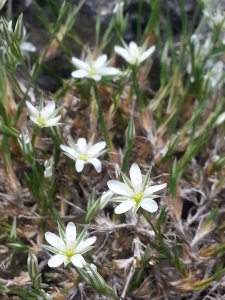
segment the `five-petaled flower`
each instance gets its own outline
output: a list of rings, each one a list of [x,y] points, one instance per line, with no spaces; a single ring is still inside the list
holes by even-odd
[[[138,47],[136,43],[132,41],[132,42],[129,43],[129,48],[124,42],[124,48],[120,46],[115,46],[114,49],[116,53],[124,58],[129,64],[138,66],[145,60],[150,57],[151,54],[155,51],[155,47],[154,45],[152,46],[146,51],[146,42],[142,47]]]
[[[96,81],[100,81],[103,75],[104,76],[114,76],[119,74],[119,70],[113,67],[108,67],[107,56],[106,54],[101,54],[94,62],[90,54],[88,57],[87,62],[85,62],[81,60],[74,57],[72,57],[72,61],[74,65],[79,69],[77,70],[72,72],[72,76],[75,78],[90,78]]]
[[[61,108],[59,108],[55,110],[55,101],[49,101],[47,105],[44,108],[43,105],[43,99],[42,101],[41,99],[40,104],[38,109],[33,106],[30,102],[26,101],[26,105],[30,113],[31,114],[30,119],[40,127],[50,127],[60,125],[61,123],[57,122],[60,120],[61,116],[62,115],[56,116],[58,112]]]
[[[94,244],[96,240],[96,236],[93,236],[84,240],[86,233],[86,229],[83,230],[77,238],[76,233],[76,225],[70,221],[66,227],[65,233],[59,223],[58,226],[60,237],[51,232],[45,232],[45,238],[51,246],[41,245],[46,249],[56,254],[49,259],[48,264],[51,267],[57,267],[63,263],[64,263],[64,267],[71,262],[74,266],[82,268],[86,265],[86,262],[82,255],[88,251],[93,248],[92,244]]]
[[[75,166],[77,172],[81,172],[84,168],[84,164],[89,163],[91,163],[95,168],[97,172],[101,172],[101,167],[102,169],[101,161],[96,157],[98,157],[107,151],[108,150],[102,150],[106,147],[106,142],[102,141],[94,145],[93,146],[93,141],[94,137],[93,135],[88,144],[85,138],[79,138],[76,144],[70,136],[68,139],[68,144],[70,147],[62,145],[60,145],[60,146],[64,153],[66,155],[72,159],[76,161]]]
[[[152,194],[166,187],[166,183],[154,186],[148,186],[150,175],[150,169],[142,180],[142,175],[139,167],[135,162],[130,169],[130,180],[125,174],[121,173],[124,183],[115,180],[111,180],[107,182],[109,189],[120,196],[112,198],[111,201],[118,202],[123,202],[115,208],[115,214],[120,214],[126,212],[133,207],[133,211],[135,214],[140,206],[144,209],[152,213],[157,211],[158,207],[157,203],[153,199],[161,196],[156,195]]]

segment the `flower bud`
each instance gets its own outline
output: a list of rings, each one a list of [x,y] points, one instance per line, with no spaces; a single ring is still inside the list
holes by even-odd
[[[17,139],[22,151],[24,154],[25,155],[29,155],[33,151],[31,143],[29,136],[29,133],[27,129],[23,129],[21,134],[20,135]]]
[[[14,32],[14,36],[19,43],[21,42],[24,36],[25,30],[24,32],[23,19],[23,14],[20,14],[20,15],[16,23]]]
[[[28,258],[27,262],[28,266],[28,273],[33,283],[36,288],[39,288],[41,284],[41,277],[38,270],[38,262],[36,257],[34,253],[30,252]]]
[[[130,118],[126,132],[126,139],[127,143],[132,143],[134,142],[136,137],[136,133],[135,129],[133,116],[130,117]]]
[[[53,169],[54,161],[52,156],[50,159],[45,161],[44,165],[45,167],[44,176],[45,178],[52,177],[53,171]]]
[[[1,18],[0,21],[0,31],[2,32],[4,40],[5,39],[7,43],[7,44],[11,44],[13,41],[13,34],[12,23],[11,19],[8,23],[6,19]]]

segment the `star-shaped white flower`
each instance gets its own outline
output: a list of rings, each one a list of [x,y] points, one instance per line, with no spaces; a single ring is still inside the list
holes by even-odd
[[[216,26],[221,26],[224,30],[225,24],[225,15],[223,11],[218,10],[214,13],[213,13],[209,10],[204,10],[203,13],[207,18],[208,23],[211,28],[214,28]]]
[[[72,76],[75,78],[90,78],[95,80],[96,81],[100,81],[103,76],[114,76],[119,74],[119,70],[113,67],[108,67],[107,56],[106,54],[102,54],[104,55],[100,55],[94,62],[90,54],[88,57],[87,63],[77,58],[73,57],[72,56],[72,61],[74,65],[79,69],[77,70],[72,72]]]
[[[60,120],[61,116],[62,115],[60,115],[56,117],[56,115],[61,108],[59,108],[55,110],[55,101],[49,101],[47,105],[44,108],[43,106],[43,102],[41,99],[40,105],[38,109],[33,106],[30,102],[26,101],[26,105],[30,113],[31,114],[30,119],[40,127],[50,127],[60,125],[61,123],[57,122]]]
[[[156,192],[166,187],[166,183],[154,186],[148,186],[150,175],[150,169],[142,180],[142,175],[139,167],[135,162],[130,169],[130,175],[131,181],[127,176],[121,172],[124,183],[115,180],[111,180],[107,182],[108,188],[116,194],[122,195],[111,199],[110,201],[123,202],[117,206],[115,210],[115,214],[120,214],[126,212],[133,207],[133,211],[135,214],[140,206],[147,211],[152,213],[157,211],[158,207],[157,203],[153,199],[161,196],[156,195],[152,195]]]
[[[58,226],[60,237],[51,232],[45,232],[45,238],[51,246],[41,245],[46,249],[56,254],[49,259],[48,264],[51,267],[59,267],[63,262],[65,267],[71,261],[74,266],[82,268],[86,265],[86,262],[82,255],[88,251],[93,248],[92,244],[94,244],[96,240],[96,236],[93,236],[84,240],[86,233],[86,228],[82,231],[78,237],[76,237],[76,225],[70,221],[66,227],[65,233],[60,225]]]
[[[146,42],[142,47],[138,47],[136,43],[132,41],[132,42],[129,43],[129,48],[124,42],[124,48],[120,46],[115,46],[114,49],[116,53],[124,58],[129,64],[138,66],[145,60],[150,57],[150,56],[155,50],[155,46],[151,46],[146,52]]]
[[[97,172],[101,172],[101,167],[102,169],[101,161],[96,157],[98,157],[107,151],[108,150],[103,150],[106,146],[106,142],[102,141],[94,145],[93,144],[93,143],[94,135],[87,144],[87,142],[85,138],[79,138],[76,144],[70,136],[68,139],[68,143],[70,147],[62,145],[60,145],[60,146],[64,153],[66,155],[72,159],[76,161],[75,166],[77,172],[81,172],[83,169],[85,164],[90,163],[94,166]]]

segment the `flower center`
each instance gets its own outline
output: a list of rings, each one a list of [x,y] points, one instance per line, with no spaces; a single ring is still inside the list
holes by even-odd
[[[46,125],[45,124],[45,119],[44,119],[41,117],[40,116],[37,120],[38,123],[42,126]]]
[[[91,76],[96,75],[97,74],[97,70],[95,68],[91,67],[89,73]]]
[[[140,193],[136,193],[133,195],[133,199],[137,202],[139,202],[143,199],[144,195],[141,191]]]
[[[65,255],[69,258],[71,258],[75,253],[75,249],[69,248],[67,248],[65,252]]]
[[[86,154],[81,154],[83,155],[80,155],[79,159],[84,161],[88,161],[86,160],[88,159]]]

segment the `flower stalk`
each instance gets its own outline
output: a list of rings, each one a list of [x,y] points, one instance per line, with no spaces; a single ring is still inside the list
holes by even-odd
[[[99,96],[98,91],[97,85],[94,82],[93,86],[94,90],[94,94],[96,102],[98,107],[99,119],[100,125],[104,138],[105,141],[108,149],[112,148],[111,147],[111,142],[108,134],[108,130],[107,130],[104,118],[102,107],[101,105]]]

